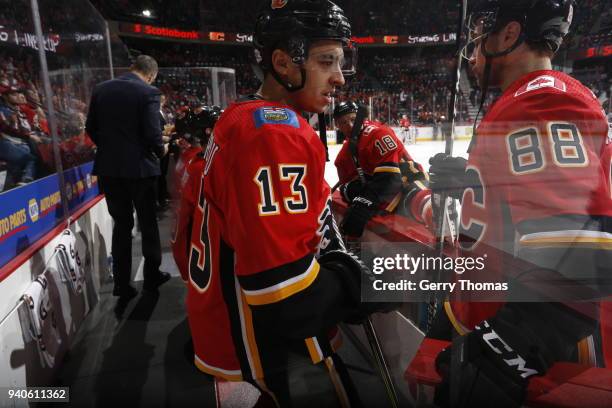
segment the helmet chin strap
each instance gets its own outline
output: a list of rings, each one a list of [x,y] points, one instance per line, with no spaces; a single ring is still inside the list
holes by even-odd
[[[477,135],[476,130],[478,122],[478,119],[481,113],[486,99],[489,86],[489,81],[490,77],[492,57],[486,56],[484,72],[483,79],[483,83],[481,87],[481,96],[479,104],[479,108],[473,124],[472,136],[467,152],[471,154],[471,150],[476,146],[476,141]]]
[[[468,149],[468,154],[475,147],[477,138],[476,129],[478,123],[478,119],[482,111],[488,92],[491,72],[492,62],[493,59],[507,55],[513,51],[525,41],[524,34],[521,32],[520,36],[512,46],[503,51],[495,53],[490,53],[486,51],[486,42],[488,38],[488,34],[482,39],[481,53],[485,58],[485,65],[483,79],[483,83],[481,87],[481,96],[478,111],[474,121],[472,136]]]
[[[300,69],[302,79],[300,85],[294,85],[286,81],[285,82],[273,67],[270,72],[277,82],[283,86],[288,92],[295,92],[300,90],[304,88],[306,81],[306,70],[301,66]]]

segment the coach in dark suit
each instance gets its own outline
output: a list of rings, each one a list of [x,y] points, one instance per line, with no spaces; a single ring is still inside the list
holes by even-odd
[[[154,291],[171,277],[168,273],[159,271],[161,260],[161,246],[156,214],[156,188],[157,178],[160,174],[160,160],[167,152],[167,146],[162,143],[160,124],[160,90],[150,85],[156,78],[158,66],[154,59],[145,55],[137,57],[129,72],[115,79],[103,82],[95,86],[91,100],[86,126],[89,135],[97,146],[93,173],[99,176],[101,187],[106,196],[108,210],[114,221],[112,244],[114,283],[113,295],[130,299],[138,293],[130,284],[132,260],[131,245],[132,236],[131,232],[134,225],[133,212],[135,207],[142,235],[142,250],[144,258],[144,290]]]

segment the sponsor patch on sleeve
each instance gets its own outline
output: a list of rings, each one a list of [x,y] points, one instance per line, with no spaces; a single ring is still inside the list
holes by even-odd
[[[296,128],[300,127],[296,113],[290,109],[275,107],[264,107],[257,109],[254,113],[254,118],[256,129],[266,124],[277,125],[288,125]]]
[[[552,76],[544,75],[536,78],[526,84],[517,91],[514,96],[517,97],[523,94],[543,88],[554,88],[566,93],[566,84],[560,80]]]

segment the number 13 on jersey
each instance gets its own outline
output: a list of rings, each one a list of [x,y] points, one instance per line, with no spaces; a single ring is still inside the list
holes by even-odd
[[[285,211],[290,214],[298,214],[307,212],[308,208],[308,195],[304,180],[307,174],[307,166],[304,164],[279,164],[275,170],[270,166],[263,166],[259,168],[254,177],[253,180],[259,188],[260,198],[258,205],[258,212],[260,216],[268,216],[277,215],[281,213],[280,206],[274,188],[274,177],[278,177],[278,186],[281,182],[288,183],[291,191],[291,195],[282,199]]]

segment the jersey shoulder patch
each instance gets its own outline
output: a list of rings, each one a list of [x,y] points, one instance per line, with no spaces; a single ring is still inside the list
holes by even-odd
[[[542,75],[530,81],[524,85],[515,92],[514,96],[517,97],[526,93],[534,91],[539,89],[546,88],[553,88],[563,92],[567,92],[567,87],[565,83],[559,79],[553,76],[547,75]]]
[[[289,109],[280,107],[264,107],[259,108],[254,111],[253,116],[256,128],[260,128],[262,126],[267,124],[272,125],[288,125],[295,128],[300,128],[299,121],[295,112]]]

